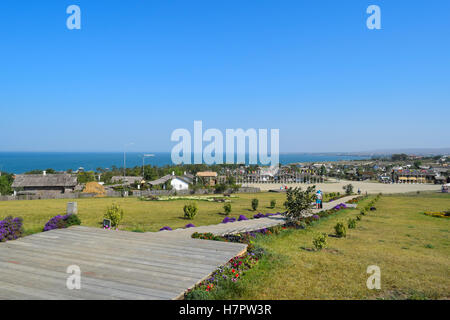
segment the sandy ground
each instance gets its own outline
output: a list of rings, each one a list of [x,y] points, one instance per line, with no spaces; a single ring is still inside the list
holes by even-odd
[[[441,185],[427,184],[388,184],[373,182],[346,181],[342,180],[338,182],[333,182],[319,183],[315,184],[317,189],[326,192],[339,192],[343,193],[343,186],[350,183],[354,186],[354,192],[357,192],[359,187],[362,193],[366,193],[372,194],[381,192],[386,194],[391,193],[404,193],[420,191],[441,191]],[[285,184],[276,184],[272,183],[270,184],[253,183],[249,184],[245,184],[242,186],[257,187],[264,191],[275,189],[279,189]],[[300,187],[305,188],[313,184],[290,183],[285,185],[289,187]]]

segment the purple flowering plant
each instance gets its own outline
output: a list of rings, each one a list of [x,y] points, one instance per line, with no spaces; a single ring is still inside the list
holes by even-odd
[[[0,220],[0,242],[5,242],[9,240],[13,240],[17,239],[23,235],[23,219],[18,217],[14,218],[11,216],[7,216],[4,220]]]
[[[73,225],[79,225],[81,224],[81,220],[79,218],[76,214],[68,214],[64,215],[58,215],[54,217],[51,218],[45,225],[43,231],[49,231],[49,230],[65,228],[69,227]]]

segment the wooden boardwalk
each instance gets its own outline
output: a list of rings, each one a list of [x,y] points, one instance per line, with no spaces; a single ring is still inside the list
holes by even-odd
[[[54,230],[37,234],[0,244],[0,299],[173,299],[181,298],[186,290],[207,277],[216,269],[234,257],[245,252],[247,246],[243,244],[191,239],[166,238],[162,233],[148,233],[144,234],[122,231],[109,231],[97,228],[79,227],[72,227],[68,229]],[[65,284],[70,275],[66,271],[69,265],[78,265],[81,270],[81,289],[68,290]]]

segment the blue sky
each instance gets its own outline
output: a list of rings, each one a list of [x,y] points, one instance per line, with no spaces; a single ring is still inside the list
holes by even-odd
[[[280,129],[280,152],[362,151],[382,148],[449,147],[450,85],[450,1],[354,1],[248,0],[206,1],[138,0],[116,1],[41,1],[1,0],[0,5],[0,95],[1,131],[0,151],[122,151],[124,144],[133,142],[128,151],[171,151],[170,133],[177,128],[193,129],[193,120],[202,120],[204,128],[270,128]],[[82,30],[68,30],[66,8],[72,4],[80,5],[82,15]],[[371,3],[381,7],[382,30],[368,30],[366,9]]]

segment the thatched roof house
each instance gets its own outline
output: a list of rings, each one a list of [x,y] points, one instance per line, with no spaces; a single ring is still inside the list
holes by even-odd
[[[126,185],[130,185],[136,183],[140,184],[143,180],[143,177],[141,176],[114,176],[111,178],[111,182],[116,183],[121,183]]]
[[[46,174],[45,172],[42,174],[30,174],[16,175],[13,183],[12,188],[16,191],[21,191],[21,190],[30,192],[39,193],[49,192],[58,193],[73,192],[77,184],[77,176],[69,174]]]

